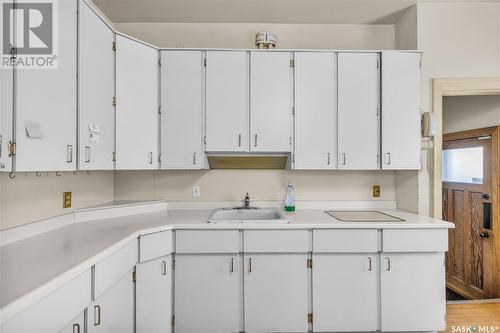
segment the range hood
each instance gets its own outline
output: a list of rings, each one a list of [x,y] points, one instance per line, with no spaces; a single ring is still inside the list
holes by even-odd
[[[211,169],[285,169],[289,167],[289,160],[290,153],[247,153],[208,153],[207,156],[209,167]]]

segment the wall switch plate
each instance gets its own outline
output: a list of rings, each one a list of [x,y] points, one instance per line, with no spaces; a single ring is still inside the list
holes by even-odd
[[[72,204],[72,192],[64,192],[63,195],[63,208],[70,208]]]
[[[194,185],[192,188],[192,197],[195,198],[200,198],[201,194],[201,191],[200,186]]]
[[[380,185],[373,185],[373,197],[380,197],[381,194]]]

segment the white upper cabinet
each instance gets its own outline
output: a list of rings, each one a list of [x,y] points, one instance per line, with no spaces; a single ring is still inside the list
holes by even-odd
[[[121,35],[116,35],[116,169],[123,170],[157,169],[159,156],[159,99],[158,95],[159,89],[159,57],[156,49]]]
[[[55,30],[58,39],[57,56],[58,61],[57,68],[49,69],[20,69],[16,71],[16,118],[15,131],[16,153],[14,161],[15,171],[67,171],[76,170],[77,88],[77,0],[66,0],[58,2],[58,24]],[[16,45],[19,49],[22,45]],[[18,56],[23,56],[20,52]]]
[[[9,153],[9,144],[12,140],[13,103],[13,69],[0,69],[0,172],[8,172],[12,171],[12,157]]]
[[[78,169],[83,170],[114,170],[113,154],[115,147],[115,112],[113,104],[113,99],[115,92],[115,56],[112,46],[115,38],[114,33],[83,0],[80,4],[79,17],[79,128],[79,145],[78,149],[79,155]]]
[[[337,126],[336,79],[336,55],[332,52],[295,52],[295,160],[294,169],[301,169],[332,170],[337,168],[337,156],[336,152]]]
[[[372,170],[380,168],[379,157],[379,96],[380,90],[379,57],[378,53],[338,53],[338,170]]]
[[[248,151],[249,105],[249,53],[244,51],[206,51],[206,58],[206,150],[219,152],[230,151]]]
[[[161,122],[161,169],[202,169],[203,165],[202,144],[202,131],[203,123],[202,119],[203,93],[204,88],[203,81],[203,55],[201,51],[163,51],[161,55],[161,107],[162,111]]]
[[[251,70],[250,79],[251,83],[250,94],[250,115],[250,150],[258,152],[291,152],[292,148],[292,128],[293,118],[292,114],[293,98],[293,79],[292,56],[292,52],[262,52],[256,51],[251,53]]]
[[[420,53],[400,52],[382,52],[382,151],[383,155],[382,164],[383,169],[399,170],[406,169],[421,169],[420,155],[421,151],[420,104]]]

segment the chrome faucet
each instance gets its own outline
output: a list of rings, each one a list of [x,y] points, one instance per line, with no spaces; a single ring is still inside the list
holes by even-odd
[[[244,207],[245,209],[249,209],[250,207],[250,198],[249,193],[246,193],[244,200]]]

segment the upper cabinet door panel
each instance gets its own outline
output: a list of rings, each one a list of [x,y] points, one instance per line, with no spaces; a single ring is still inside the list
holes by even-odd
[[[379,57],[378,53],[338,53],[338,168],[342,170],[368,170],[379,169],[379,112],[379,106],[380,78],[378,65]]]
[[[8,150],[10,141],[12,141],[13,101],[13,69],[2,69],[0,72],[0,172],[8,172],[12,171],[12,158],[9,154]]]
[[[158,50],[123,36],[116,35],[117,48],[116,53],[116,169],[120,170],[129,169],[158,169],[159,122],[158,115],[159,99],[158,95],[159,87],[159,65]]]
[[[77,79],[77,1],[73,0],[57,1],[58,11],[58,23],[54,30],[58,40],[56,52],[57,56],[57,68],[45,69],[34,69],[26,68],[17,70],[16,105],[16,123],[15,136],[16,146],[15,167],[16,171],[70,171],[76,169]],[[22,57],[23,53],[19,53],[17,57]]]
[[[79,33],[79,112],[79,170],[114,170],[114,165],[112,154],[115,148],[115,131],[114,120],[115,114],[112,102],[115,91],[115,56],[111,46],[115,38],[113,32],[85,2],[80,2],[79,21],[80,26]]]
[[[295,52],[295,169],[331,170],[336,169],[337,110],[336,95],[336,57],[335,53],[319,52]]]
[[[382,165],[383,169],[421,169],[420,159],[421,147],[420,108],[420,53],[398,52],[382,52],[382,148],[383,156]]]
[[[251,52],[251,89],[250,93],[251,97],[250,134],[250,150],[261,152],[288,152],[292,150],[292,127],[293,119],[292,115],[293,95],[293,71],[291,65],[292,53],[288,52],[260,52]]]
[[[202,169],[202,114],[203,86],[202,51],[164,51],[161,56],[162,60],[161,82],[162,128],[162,169]]]
[[[206,56],[206,151],[248,151],[249,100],[249,56],[248,52],[242,51],[207,51]]]

